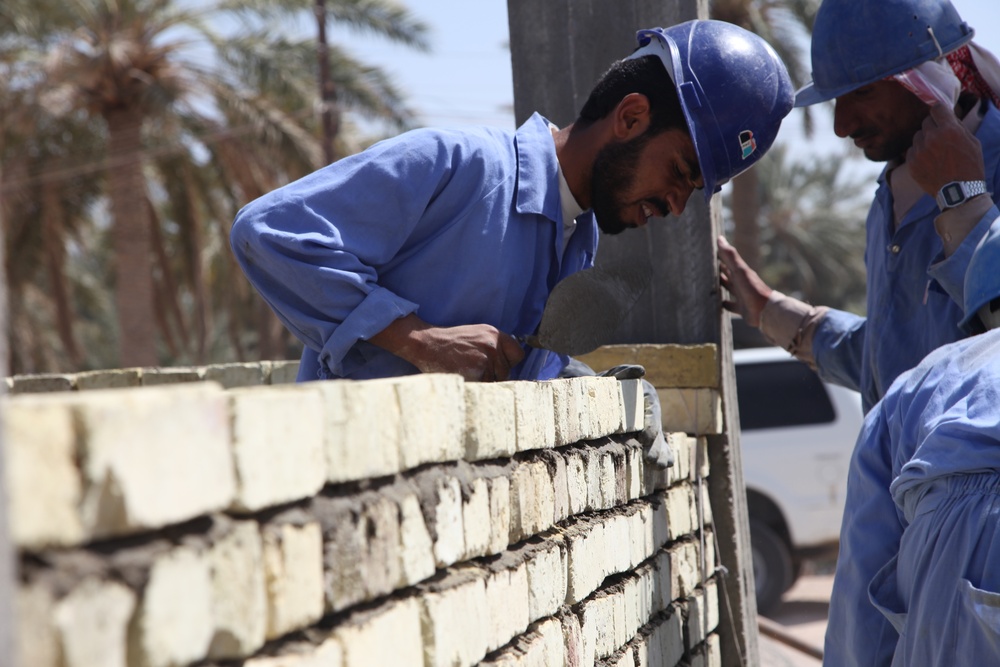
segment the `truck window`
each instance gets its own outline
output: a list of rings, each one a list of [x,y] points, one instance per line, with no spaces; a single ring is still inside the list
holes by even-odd
[[[737,364],[735,368],[737,385],[737,396],[741,429],[745,430],[829,423],[835,420],[834,407],[820,378],[806,365],[797,361],[783,361],[785,362]]]

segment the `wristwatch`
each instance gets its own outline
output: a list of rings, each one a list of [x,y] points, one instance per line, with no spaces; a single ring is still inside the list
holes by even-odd
[[[943,186],[939,191],[936,197],[937,205],[941,211],[956,207],[964,203],[973,197],[987,193],[987,186],[986,182],[982,180],[976,181],[953,181]]]

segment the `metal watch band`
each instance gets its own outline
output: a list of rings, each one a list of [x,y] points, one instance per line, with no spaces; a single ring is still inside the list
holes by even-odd
[[[959,206],[974,197],[988,192],[986,181],[980,180],[977,181],[955,181],[948,183],[941,188],[936,197],[938,207],[942,211]]]

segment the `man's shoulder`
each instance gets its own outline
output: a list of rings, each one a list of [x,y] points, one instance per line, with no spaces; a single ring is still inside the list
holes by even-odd
[[[986,109],[983,115],[979,128],[976,132],[977,137],[982,142],[987,142],[995,144],[1000,144],[1000,111],[990,100],[985,100]]]
[[[509,143],[513,140],[515,134],[514,130],[484,125],[470,125],[468,126],[443,126],[427,127],[414,129],[399,136],[399,140],[419,143],[428,142],[443,144],[471,145]]]
[[[930,353],[914,368],[901,375],[889,393],[914,395],[927,392],[945,394],[982,383],[994,388],[1000,380],[1000,328],[950,343],[940,347]]]
[[[513,131],[484,126],[468,126],[464,127],[430,127],[414,129],[376,143],[364,151],[346,159],[345,165],[361,162],[367,164],[394,164],[399,171],[413,172],[448,172],[478,164],[514,164],[515,144]]]

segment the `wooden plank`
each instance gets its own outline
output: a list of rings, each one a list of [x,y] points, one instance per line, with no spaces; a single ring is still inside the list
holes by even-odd
[[[16,667],[15,626],[14,601],[16,590],[16,552],[10,537],[6,485],[6,470],[4,454],[4,441],[2,423],[0,423],[0,665]],[[8,321],[6,274],[0,270],[0,377],[7,377],[8,343],[7,339]],[[2,214],[0,217],[0,249],[5,248],[3,235]],[[0,399],[7,391],[7,385],[0,382]],[[0,250],[0,259],[4,253]]]

